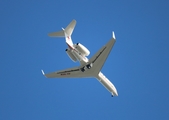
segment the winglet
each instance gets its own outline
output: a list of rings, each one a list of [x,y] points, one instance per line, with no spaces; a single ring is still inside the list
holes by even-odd
[[[41,71],[44,76],[45,74],[43,70],[42,69]]]
[[[115,39],[116,39],[115,36],[114,30],[112,33],[112,37]]]

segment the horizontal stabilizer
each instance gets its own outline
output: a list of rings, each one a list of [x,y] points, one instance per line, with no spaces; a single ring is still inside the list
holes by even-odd
[[[61,31],[50,33],[49,32],[48,36],[53,37],[65,37],[64,30],[61,30]]]

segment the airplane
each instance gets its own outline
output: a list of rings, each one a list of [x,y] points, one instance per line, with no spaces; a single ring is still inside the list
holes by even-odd
[[[74,44],[72,41],[71,36],[76,24],[76,20],[72,20],[68,26],[64,29],[63,27],[62,30],[57,32],[49,33],[48,36],[53,37],[65,37],[66,43],[68,47],[66,50],[67,55],[69,56],[71,60],[75,62],[78,61],[80,62],[80,66],[75,67],[67,69],[54,72],[45,74],[43,70],[41,70],[43,75],[47,78],[95,78],[110,92],[112,97],[117,96],[118,96],[118,93],[115,87],[111,82],[101,71],[102,68],[110,52],[116,41],[115,35],[113,31],[112,33],[112,37],[107,44],[100,49],[94,56],[89,59],[87,57],[90,53],[90,52],[85,46],[80,43]]]

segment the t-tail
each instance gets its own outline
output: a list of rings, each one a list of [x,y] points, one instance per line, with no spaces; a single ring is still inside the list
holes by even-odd
[[[66,41],[67,44],[71,47],[73,47],[73,43],[71,37],[72,34],[75,26],[76,24],[76,20],[72,20],[71,23],[64,29],[63,27],[61,31],[51,33],[47,34],[51,37],[65,37]]]

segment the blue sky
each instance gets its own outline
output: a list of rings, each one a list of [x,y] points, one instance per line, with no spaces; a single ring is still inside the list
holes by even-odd
[[[34,1],[19,0],[15,1],[10,0],[0,1],[0,74],[0,120],[56,120],[60,119],[87,120],[91,120],[95,119],[100,120],[143,120],[156,119],[168,120],[169,118],[169,67],[169,6],[168,0],[148,0],[134,1],[136,0],[120,1],[115,0],[111,1],[95,0],[91,1],[87,0],[72,1],[58,0],[42,1],[38,0]],[[113,48],[111,53],[101,71],[108,77],[118,90],[119,96],[112,98],[110,93],[95,79],[47,79],[42,75],[40,70],[42,69],[46,72],[50,72],[80,65],[77,63],[73,63],[69,58],[65,52],[66,46],[64,39],[60,38],[51,38],[47,36],[48,33],[59,30],[63,27],[66,27],[72,19],[77,19],[77,24],[72,37],[74,43],[80,42],[88,48],[91,53],[89,58],[97,52],[111,37],[111,32],[115,31],[117,40]]]

